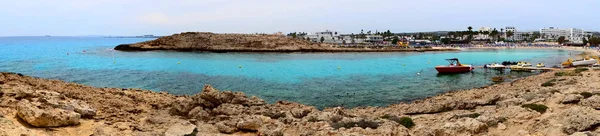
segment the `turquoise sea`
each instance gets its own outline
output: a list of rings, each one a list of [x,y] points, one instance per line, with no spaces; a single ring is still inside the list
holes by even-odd
[[[548,66],[556,65],[558,61],[567,60],[571,51],[555,50],[517,50],[513,49],[493,50],[469,50],[458,52],[370,53],[212,53],[159,51],[145,52],[126,52],[116,51],[112,48],[118,44],[139,42],[153,39],[84,37],[0,37],[0,71],[21,73],[31,76],[62,80],[100,87],[138,88],[169,92],[175,94],[197,94],[205,84],[210,84],[221,90],[243,91],[247,94],[260,97],[268,101],[287,100],[320,107],[335,106],[355,107],[360,106],[383,106],[395,103],[412,101],[454,90],[486,86],[492,84],[490,78],[503,73],[495,72],[486,72],[480,69],[470,73],[454,75],[438,75],[433,66],[448,64],[444,59],[458,57],[463,63],[481,66],[488,63],[507,61],[529,61],[533,63],[544,62]],[[531,75],[536,73],[526,73],[506,72],[502,74],[518,77]]]

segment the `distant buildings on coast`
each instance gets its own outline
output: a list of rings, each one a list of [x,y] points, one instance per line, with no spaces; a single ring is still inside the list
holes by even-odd
[[[427,32],[405,33],[393,33],[389,31],[382,32],[362,31],[359,33],[344,34],[328,30],[321,32],[308,33],[302,32],[297,32],[286,34],[290,37],[308,40],[313,42],[322,43],[345,44],[389,44],[395,39],[400,42],[406,42],[424,44],[428,44],[432,43],[436,44],[461,43],[480,43],[529,42],[556,42],[561,44],[565,43],[570,44],[586,44],[593,35],[593,32],[587,32],[582,29],[574,28],[557,28],[555,27],[543,28],[538,31],[519,31],[516,27],[508,26],[503,28],[481,27],[477,30],[470,27],[464,31],[449,31]]]
[[[104,38],[158,38],[162,36],[148,35],[143,35],[141,36],[109,36]]]

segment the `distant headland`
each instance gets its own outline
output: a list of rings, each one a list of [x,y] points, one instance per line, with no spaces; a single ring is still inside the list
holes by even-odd
[[[427,51],[456,51],[456,49],[440,49],[428,47],[409,48],[400,44],[335,44],[311,41],[299,38],[295,38],[279,34],[218,34],[207,32],[185,32],[183,33],[161,37],[157,39],[149,41],[131,44],[122,44],[115,47],[114,50],[129,51],[142,51],[161,50],[184,51],[198,51],[221,52],[396,52]]]

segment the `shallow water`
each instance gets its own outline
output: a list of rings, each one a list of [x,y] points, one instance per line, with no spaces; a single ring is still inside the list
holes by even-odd
[[[481,66],[487,63],[507,61],[530,61],[534,63],[542,62],[550,66],[568,58],[571,51],[531,49],[523,50],[508,49],[504,50],[470,50],[458,52],[378,53],[203,53],[162,51],[144,52],[123,52],[111,50],[118,44],[139,42],[153,39],[78,37],[0,37],[0,71],[15,72],[37,77],[57,79],[100,87],[139,88],[157,91],[165,91],[176,94],[197,94],[205,84],[210,84],[221,90],[243,91],[247,94],[258,96],[270,102],[281,100],[288,100],[319,107],[336,106],[354,107],[359,106],[383,106],[395,103],[406,102],[431,96],[452,90],[473,88],[492,84],[489,78],[502,73],[494,72],[485,72],[480,69],[470,73],[454,75],[438,75],[433,67],[437,65],[447,65],[446,58],[459,58],[463,63]],[[503,74],[518,77],[530,75],[535,73],[523,73],[507,72]],[[415,73],[421,72],[420,76]]]

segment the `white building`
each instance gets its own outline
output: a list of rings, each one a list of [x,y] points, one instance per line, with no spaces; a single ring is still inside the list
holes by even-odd
[[[543,38],[548,39],[557,39],[562,36],[564,37],[571,42],[576,43],[582,43],[584,38],[585,34],[584,30],[580,29],[574,28],[561,29],[553,27],[548,27],[550,28],[543,28],[540,30],[540,34],[541,34]]]
[[[307,35],[306,37],[310,38],[311,41],[316,42],[321,42],[321,38],[325,39],[324,40],[323,43],[341,43],[341,40],[339,40],[339,36],[337,32],[334,32],[327,30],[324,32],[316,32],[312,34]]]

